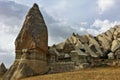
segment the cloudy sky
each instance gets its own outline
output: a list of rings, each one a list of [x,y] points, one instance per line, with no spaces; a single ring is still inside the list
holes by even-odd
[[[78,33],[81,35],[89,33],[90,34],[97,35],[107,30],[117,24],[120,24],[120,10],[119,12],[120,6],[120,0],[0,0],[0,63],[3,61],[8,68],[13,62],[14,60],[14,54],[15,56],[14,49],[14,43],[15,39],[19,32],[21,28],[24,21],[25,16],[27,13],[30,7],[32,7],[33,3],[35,3],[39,4],[40,9],[45,19],[45,21],[47,25],[49,33],[49,45],[55,44],[65,40],[65,38],[69,37],[73,32]]]

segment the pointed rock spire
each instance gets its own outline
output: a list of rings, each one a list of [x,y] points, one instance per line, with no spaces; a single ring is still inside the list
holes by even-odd
[[[45,23],[42,15],[37,4],[35,3],[31,9],[29,11],[26,17],[25,21],[21,30],[16,39],[15,43],[16,59],[14,63],[7,72],[3,78],[3,80],[18,80],[18,79],[34,75],[39,74],[43,74],[47,72],[48,70],[47,62],[46,57],[46,55],[48,51],[48,34],[47,27]],[[30,68],[28,69],[25,68]]]
[[[7,70],[3,62],[0,66],[0,75],[3,75]]]
[[[27,15],[23,26],[15,42],[16,48],[16,50],[28,49],[32,49],[36,48],[41,50],[46,51],[48,46],[48,33],[47,28],[42,15],[41,14],[41,13],[37,4],[35,3],[31,9],[29,11]]]

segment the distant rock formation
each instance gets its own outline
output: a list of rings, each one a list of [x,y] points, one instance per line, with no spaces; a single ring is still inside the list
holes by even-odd
[[[57,63],[62,62],[66,62],[67,65],[67,62],[73,62],[76,64],[73,66],[77,66],[77,68],[86,63],[87,63],[91,66],[93,66],[97,65],[97,66],[103,63],[103,64],[105,64],[104,59],[112,59],[119,60],[120,58],[120,25],[116,25],[116,26],[110,29],[104,33],[101,34],[97,36],[93,36],[89,34],[85,35],[80,35],[73,33],[73,35],[65,40],[64,42],[60,43],[55,45],[55,43],[53,46],[49,47],[48,61],[50,65],[54,63],[56,64]],[[50,69],[56,68],[58,67],[54,67],[50,66],[52,68]],[[67,58],[66,56],[67,54]],[[103,62],[102,61],[103,59]]]
[[[53,46],[59,53],[69,53],[74,50],[79,49],[80,51],[81,52],[88,55],[92,57],[100,57],[104,56],[110,52],[111,52],[115,53],[119,48],[120,50],[120,26],[118,25],[117,25],[113,28],[112,28],[104,33],[101,34],[97,36],[96,37],[89,34],[85,35],[79,35],[74,33],[71,37],[67,38],[64,42],[58,44],[50,47],[50,50]],[[58,54],[57,52],[56,54]]]
[[[7,70],[3,62],[0,66],[0,75],[4,75],[5,74]]]
[[[46,57],[47,52],[48,54],[48,33],[47,28],[42,15],[37,4],[34,4],[32,8],[29,11],[26,17],[25,21],[21,30],[17,38],[16,37],[15,46],[15,50],[16,56],[14,64],[13,64],[3,78],[3,80],[18,80],[18,79],[26,77],[35,75],[42,74],[46,73],[48,70],[47,62]]]

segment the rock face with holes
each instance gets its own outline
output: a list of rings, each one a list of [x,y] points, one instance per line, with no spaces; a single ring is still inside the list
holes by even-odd
[[[6,73],[3,78],[3,80],[19,80],[19,79],[31,76],[43,74],[48,73],[56,73],[61,72],[72,71],[77,70],[81,68],[86,68],[101,65],[105,58],[106,59],[120,59],[120,25],[118,25],[103,33],[97,36],[93,36],[89,34],[84,35],[80,35],[73,33],[73,35],[68,38],[63,42],[52,46],[49,46],[49,50],[48,47],[48,33],[47,28],[42,15],[37,4],[34,4],[32,8],[29,11],[26,17],[25,21],[21,30],[15,42],[15,51],[16,55],[14,63]]]
[[[73,62],[76,64],[73,66],[76,66],[80,68],[80,67],[82,64],[86,64],[86,63],[90,65],[88,66],[93,66],[97,65],[95,66],[101,65],[101,60],[104,59],[116,59],[116,60],[120,59],[120,25],[116,25],[115,27],[111,28],[107,31],[103,33],[98,35],[99,36],[93,36],[89,34],[83,35],[79,35],[74,33],[68,38],[63,42],[55,45],[55,44],[49,48],[49,55],[48,59],[51,64],[58,62],[63,62],[65,61],[67,65],[67,62]],[[70,56],[68,57],[64,56],[67,55],[66,54]],[[56,67],[55,67],[53,68],[58,68]],[[98,62],[95,61],[100,61]]]
[[[14,64],[13,64],[3,78],[3,80],[18,80],[18,79],[26,77],[40,74],[44,74],[48,71],[48,67],[46,57],[46,55],[48,51],[48,33],[47,28],[42,15],[37,4],[34,4],[32,8],[29,11],[26,17],[25,21],[21,30],[17,38],[16,39],[15,44],[15,48],[16,56]]]

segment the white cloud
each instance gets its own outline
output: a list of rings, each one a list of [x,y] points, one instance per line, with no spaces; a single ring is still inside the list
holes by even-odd
[[[100,10],[101,15],[104,11],[111,9],[110,8],[115,4],[115,0],[98,0],[97,3]]]
[[[4,62],[7,67],[9,67],[12,63],[14,59],[14,55],[15,57],[14,52],[14,45],[15,35],[11,34],[9,30],[11,30],[10,27],[11,26],[8,26],[2,23],[0,23],[1,27],[0,34],[0,63]]]
[[[68,2],[65,0],[60,0],[62,1],[57,1],[53,4],[48,6],[50,6],[51,7],[45,6],[44,7],[45,11],[51,16],[55,19],[58,20],[59,19],[61,21],[67,18],[63,15],[64,13],[65,11],[66,13],[68,6]]]
[[[105,20],[96,19],[92,25],[91,24],[92,28],[94,28],[99,31],[96,32],[100,32],[97,34],[99,34],[106,31],[112,27],[116,26],[114,25],[119,25],[120,23],[120,21],[115,21],[111,22],[108,20],[107,19]]]
[[[24,16],[28,7],[25,6],[20,4],[17,4],[12,1],[2,1],[0,0],[0,63],[4,62],[7,67],[8,67],[13,63],[15,54],[14,51],[15,53],[14,48],[14,42],[17,35],[21,27],[23,19]]]

